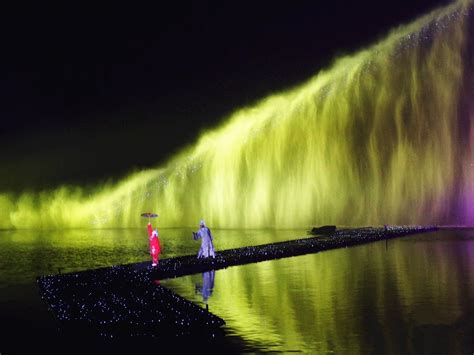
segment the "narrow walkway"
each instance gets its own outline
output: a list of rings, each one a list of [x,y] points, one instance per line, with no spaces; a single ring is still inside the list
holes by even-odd
[[[104,337],[176,336],[201,334],[205,333],[214,337],[219,327],[226,323],[223,320],[161,286],[159,280],[251,263],[318,252],[326,250],[356,245],[436,230],[435,226],[392,226],[383,228],[365,228],[341,230],[324,236],[316,236],[283,242],[226,250],[216,253],[216,258],[199,259],[192,255],[161,260],[158,267],[151,267],[150,262],[145,262],[84,271],[80,272],[39,277],[37,281],[41,297],[46,301],[55,316],[66,330],[86,332]]]
[[[390,226],[388,227],[376,228],[372,227],[340,230],[327,235],[316,236],[281,242],[232,249],[216,252],[216,258],[198,259],[193,255],[165,259],[161,260],[158,267],[152,268],[149,262],[125,265],[134,269],[138,272],[152,273],[153,278],[164,279],[187,275],[225,268],[232,266],[301,255],[339,248],[362,244],[414,234],[438,230],[433,226]]]

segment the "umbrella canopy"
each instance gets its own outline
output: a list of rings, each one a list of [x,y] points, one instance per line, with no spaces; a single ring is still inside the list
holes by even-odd
[[[149,212],[145,212],[147,213],[142,213],[141,215],[142,217],[153,218],[158,217],[158,214]]]

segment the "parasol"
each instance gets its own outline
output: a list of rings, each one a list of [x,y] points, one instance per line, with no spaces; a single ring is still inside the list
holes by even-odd
[[[150,223],[150,219],[153,218],[158,217],[158,214],[149,212],[145,212],[147,213],[142,213],[141,216],[144,217],[148,218],[148,219]]]

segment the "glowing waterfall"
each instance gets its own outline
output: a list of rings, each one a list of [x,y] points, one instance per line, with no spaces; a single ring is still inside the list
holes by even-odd
[[[140,212],[152,210],[161,214],[158,223],[162,226],[191,226],[203,218],[213,227],[303,227],[328,223],[347,225],[433,223],[474,223],[474,113],[471,108],[473,77],[471,34],[472,2],[463,1],[436,11],[407,26],[396,29],[383,41],[354,55],[338,59],[331,68],[320,72],[303,85],[267,98],[253,106],[236,111],[219,127],[202,135],[194,146],[182,152],[161,168],[136,174],[114,186],[102,186],[92,193],[64,187],[38,194],[0,195],[0,228],[37,227],[45,228],[62,227],[130,227],[143,225]]]

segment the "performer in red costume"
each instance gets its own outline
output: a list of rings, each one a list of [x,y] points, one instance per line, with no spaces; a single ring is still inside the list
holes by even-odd
[[[149,221],[148,226],[149,243],[150,247],[150,253],[152,257],[152,266],[157,266],[158,264],[159,255],[161,251],[160,242],[158,237],[158,233],[157,229],[153,230],[152,227],[151,223]]]

